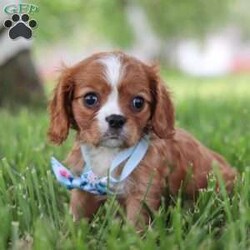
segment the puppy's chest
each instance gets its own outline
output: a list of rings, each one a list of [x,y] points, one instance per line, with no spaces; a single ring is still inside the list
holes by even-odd
[[[108,172],[113,160],[120,150],[119,148],[115,148],[99,147],[90,147],[88,148],[89,158],[92,170],[95,174],[101,177],[106,176],[107,176]]]

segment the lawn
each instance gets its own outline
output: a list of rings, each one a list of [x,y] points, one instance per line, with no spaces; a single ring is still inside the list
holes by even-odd
[[[214,192],[215,180],[211,178],[208,189],[201,192],[195,204],[191,204],[183,198],[181,194],[177,197],[172,197],[169,206],[162,205],[160,210],[154,216],[153,225],[145,231],[144,235],[139,235],[125,222],[114,214],[123,214],[115,200],[111,196],[105,205],[98,212],[91,224],[87,224],[85,221],[75,224],[68,212],[68,206],[69,196],[68,191],[57,184],[50,170],[50,156],[54,155],[59,159],[64,159],[71,146],[72,137],[61,147],[56,147],[48,143],[46,139],[46,132],[48,125],[48,118],[47,111],[31,111],[23,109],[18,113],[11,114],[5,110],[0,110],[0,249],[85,249],[141,249],[145,250],[158,249],[250,249],[250,85],[250,75],[234,76],[210,79],[197,79],[181,76],[177,74],[163,72],[172,91],[176,107],[177,125],[190,131],[205,144],[224,155],[239,171],[240,175],[235,189],[230,197],[223,190],[219,194]]]

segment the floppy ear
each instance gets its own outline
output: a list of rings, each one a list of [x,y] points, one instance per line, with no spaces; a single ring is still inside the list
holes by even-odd
[[[49,105],[50,119],[50,123],[48,131],[48,137],[50,141],[54,143],[59,145],[67,138],[72,118],[71,103],[73,95],[74,81],[73,83],[72,74],[70,69],[65,69],[62,74],[56,87],[54,91],[52,99]]]
[[[156,135],[160,137],[161,138],[170,138],[173,136],[174,132],[175,114],[174,107],[172,102],[170,93],[164,85],[164,83],[158,76],[155,69],[154,70],[154,76],[151,80],[151,90],[153,98],[153,107],[151,120],[151,124],[152,128]]]

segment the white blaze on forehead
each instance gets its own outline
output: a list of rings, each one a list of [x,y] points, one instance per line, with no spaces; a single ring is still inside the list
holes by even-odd
[[[108,131],[109,127],[106,118],[111,115],[114,114],[118,115],[122,115],[122,112],[119,104],[119,100],[118,85],[120,80],[122,76],[122,64],[118,56],[114,55],[109,55],[111,56],[106,56],[98,60],[104,67],[104,75],[105,79],[107,82],[111,87],[111,91],[107,99],[107,100],[100,109],[97,114],[98,125],[99,125],[100,130],[103,134]]]
[[[103,58],[99,59],[99,61],[104,67],[104,75],[107,81],[110,85],[114,87],[117,85],[118,85],[120,78],[121,80],[122,70],[122,64],[119,57],[115,55],[112,55],[108,56],[104,56]]]
[[[113,88],[107,100],[103,106],[100,109],[97,114],[97,118],[99,127],[101,132],[104,133],[109,129],[108,124],[105,118],[113,114],[120,115],[122,115],[122,112],[119,105],[119,99],[118,92],[117,88]]]

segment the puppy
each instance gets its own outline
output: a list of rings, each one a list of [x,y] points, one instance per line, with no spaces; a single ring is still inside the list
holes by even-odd
[[[81,153],[80,146],[89,146],[89,155],[94,173],[99,176],[106,176],[113,159],[119,152],[136,144],[146,135],[149,139],[149,147],[146,154],[135,169],[119,188],[123,191],[116,197],[124,208],[128,220],[135,224],[137,220],[138,210],[145,223],[149,223],[149,214],[142,205],[144,201],[152,211],[159,209],[161,197],[167,188],[171,194],[176,194],[181,186],[186,194],[193,196],[201,189],[206,188],[209,174],[213,164],[217,165],[224,180],[227,190],[231,190],[236,177],[236,172],[220,155],[204,146],[187,132],[175,126],[175,114],[169,91],[159,76],[155,67],[147,65],[135,58],[120,52],[109,52],[95,54],[72,67],[64,69],[59,82],[55,89],[53,98],[50,103],[50,125],[48,133],[49,139],[54,143],[58,145],[65,141],[71,128],[77,132],[74,145],[65,162],[77,176],[82,173],[85,162]],[[88,218],[92,217],[106,197],[91,194],[77,189],[71,191],[71,200],[70,207],[74,217],[77,220],[83,217]]]

